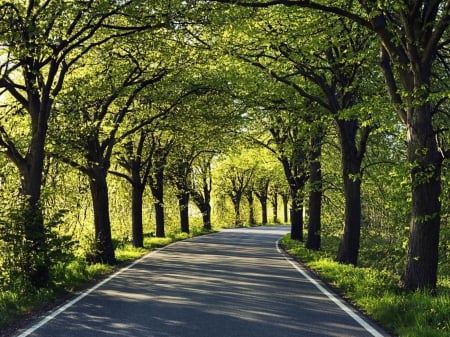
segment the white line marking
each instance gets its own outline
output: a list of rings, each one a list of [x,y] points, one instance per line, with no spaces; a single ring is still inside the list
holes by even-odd
[[[97,284],[81,294],[69,302],[52,312],[34,325],[16,337],[24,337],[28,336],[40,328],[59,315],[84,298],[105,284],[124,272],[132,268],[137,264],[149,256],[163,250],[167,247],[176,243],[176,242],[171,244],[150,252],[134,262],[111,275],[107,278]]]
[[[352,318],[362,327],[374,337],[385,337],[381,333],[377,331],[374,327],[367,322],[358,315],[348,306],[341,300],[332,293],[322,286],[318,281],[313,278],[295,262],[293,259],[282,252],[279,247],[279,243],[281,239],[276,240],[276,248],[279,253],[303,276],[310,282],[321,292],[325,295]]]

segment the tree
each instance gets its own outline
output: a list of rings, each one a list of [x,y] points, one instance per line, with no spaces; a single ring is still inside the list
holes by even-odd
[[[165,223],[164,200],[164,188],[165,176],[164,172],[167,164],[167,158],[171,151],[174,143],[174,140],[172,136],[163,131],[153,131],[150,136],[149,152],[150,154],[152,163],[150,173],[147,177],[148,183],[150,187],[152,195],[154,199],[154,203],[156,227],[156,237],[165,237]]]
[[[303,241],[304,214],[304,193],[308,175],[307,166],[307,148],[305,145],[309,132],[308,127],[301,120],[297,112],[300,106],[286,104],[284,99],[276,103],[276,107],[270,106],[259,110],[264,110],[264,130],[262,135],[253,139],[253,141],[271,152],[278,160],[281,165],[287,183],[291,202],[290,216],[291,222],[291,238],[295,240]],[[260,181],[263,183],[261,196],[266,206],[269,195],[269,186],[273,179]],[[258,118],[258,112],[255,117]]]
[[[190,232],[189,223],[189,205],[192,189],[192,181],[191,183],[192,175],[193,163],[197,157],[201,154],[201,150],[197,150],[195,146],[189,147],[188,149],[189,144],[184,137],[180,137],[180,134],[176,134],[175,139],[174,150],[167,166],[167,175],[169,179],[176,188],[176,195],[178,202],[180,217],[180,228],[181,232],[188,233]]]
[[[261,206],[262,218],[262,224],[267,224],[268,222],[268,214],[267,203],[269,195],[269,190],[270,178],[266,176],[262,176],[258,175],[255,179],[254,186],[254,191],[259,201]]]
[[[121,166],[126,170],[127,174],[116,172],[111,172],[126,179],[131,184],[132,192],[131,191],[132,209],[132,242],[134,247],[144,247],[143,218],[142,210],[143,202],[143,197],[145,189],[147,185],[147,177],[149,176],[152,164],[151,157],[147,155],[146,146],[146,142],[148,135],[148,131],[142,128],[133,135],[129,135],[132,140],[127,140],[123,147],[123,153],[118,155],[118,161],[120,166]]]
[[[131,131],[120,129],[127,115],[132,111],[132,106],[143,90],[161,80],[166,74],[166,70],[159,64],[155,66],[147,65],[143,54],[139,51],[135,52],[124,43],[119,48],[107,43],[103,48],[91,52],[93,66],[90,74],[77,73],[71,80],[73,87],[65,92],[61,101],[63,108],[68,110],[65,114],[60,114],[59,123],[53,127],[60,129],[53,131],[54,138],[60,137],[58,142],[67,146],[54,155],[87,175],[91,192],[94,212],[95,244],[92,259],[110,264],[115,263],[114,248],[112,243],[107,178],[110,168],[115,145]],[[62,127],[68,123],[76,123],[82,127],[68,134]],[[162,116],[156,112],[155,116],[147,116],[145,122],[140,121],[141,126],[149,123]],[[109,52],[109,57],[105,60],[104,55]],[[79,153],[74,156],[74,151]]]
[[[441,205],[440,199],[441,189],[441,173],[443,160],[449,157],[449,150],[441,148],[436,139],[440,129],[434,125],[443,98],[442,91],[433,79],[433,70],[441,61],[438,57],[439,52],[447,48],[448,42],[446,35],[450,22],[450,4],[446,1],[411,1],[400,4],[373,2],[360,0],[347,7],[333,5],[317,1],[289,0],[279,0],[263,2],[252,2],[219,0],[219,2],[230,2],[253,7],[266,7],[275,5],[298,6],[335,14],[349,19],[373,33],[379,40],[382,53],[381,65],[394,109],[407,129],[408,159],[411,165],[411,219],[407,255],[407,264],[402,277],[402,283],[406,289],[432,289],[436,288],[437,276]]]
[[[243,56],[249,63],[266,72],[276,80],[289,86],[312,105],[320,106],[323,112],[330,114],[336,126],[340,143],[342,159],[342,174],[345,199],[344,231],[337,255],[337,260],[343,263],[357,264],[360,237],[362,161],[365,153],[368,137],[372,127],[369,116],[361,115],[358,105],[363,104],[362,96],[371,94],[363,91],[364,85],[363,80],[367,74],[367,59],[371,56],[370,39],[358,26],[344,20],[328,20],[325,27],[318,28],[317,17],[309,15],[311,25],[308,39],[304,38],[300,41],[292,37],[290,28],[280,27],[272,28],[270,19],[262,23],[270,28],[264,29],[266,35],[270,34],[274,37],[269,50],[260,48],[259,53]],[[304,115],[304,120],[309,122],[322,119],[320,115]],[[281,14],[274,10],[272,15],[277,18],[285,13],[281,10]],[[276,36],[279,30],[286,32],[281,39]],[[298,20],[309,14],[300,12]],[[371,81],[376,85],[376,77],[372,76]],[[330,35],[334,30],[336,35]]]
[[[234,224],[236,228],[242,226],[241,210],[240,208],[242,199],[252,180],[256,164],[252,163],[248,165],[246,160],[242,160],[246,154],[241,154],[231,160],[228,157],[222,164],[224,167],[220,174],[221,178],[220,189],[229,197],[232,202],[234,210]]]
[[[65,3],[54,1],[37,2],[32,0],[24,2],[3,1],[0,6],[0,17],[5,18],[0,21],[0,40],[2,45],[0,71],[0,87],[14,99],[12,112],[25,112],[15,116],[29,119],[29,130],[26,136],[28,144],[24,147],[17,142],[23,139],[14,139],[5,124],[0,126],[0,144],[4,152],[17,167],[21,174],[21,194],[26,197],[29,207],[27,212],[34,220],[26,223],[25,238],[33,243],[29,252],[30,264],[26,270],[30,282],[37,287],[45,286],[49,280],[49,269],[46,261],[33,259],[45,247],[46,235],[44,227],[41,201],[41,192],[48,124],[54,114],[54,101],[63,88],[67,72],[92,49],[113,38],[131,32],[125,26],[117,31],[112,23],[128,6],[131,2],[112,3],[105,1],[91,1],[80,3]]]
[[[214,153],[206,153],[198,157],[192,169],[193,176],[192,177],[192,187],[190,191],[193,201],[199,209],[202,215],[203,224],[203,228],[208,231],[212,229],[211,218],[211,197],[212,185],[211,162],[214,156]]]

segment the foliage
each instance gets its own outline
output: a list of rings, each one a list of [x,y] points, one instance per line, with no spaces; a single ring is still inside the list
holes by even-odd
[[[63,211],[56,212],[53,216],[45,221],[45,248],[37,251],[33,249],[33,241],[25,239],[26,222],[35,221],[29,214],[29,209],[27,208],[26,201],[20,198],[11,198],[2,204],[0,218],[0,248],[2,255],[0,259],[0,289],[26,292],[32,289],[26,276],[28,274],[25,269],[32,270],[41,264],[52,265],[58,263],[63,264],[73,258],[73,249],[74,243],[69,235],[58,235],[57,228],[62,222],[65,212]],[[15,200],[14,204],[10,204],[10,200]]]
[[[406,13],[407,4],[399,5],[391,1],[366,2],[362,9],[357,2],[306,1],[288,2],[294,6],[270,6],[278,2],[239,1],[249,7],[227,6],[215,1],[122,1],[64,2],[51,0],[43,2],[29,1],[29,11],[24,2],[4,1],[0,3],[0,14],[9,19],[0,21],[0,269],[0,307],[9,312],[27,311],[32,303],[24,295],[32,292],[25,271],[30,266],[49,265],[54,284],[29,295],[39,302],[54,296],[59,289],[71,290],[96,275],[111,271],[113,267],[87,263],[83,257],[95,250],[93,201],[88,197],[89,179],[83,172],[101,167],[109,189],[109,210],[102,212],[111,218],[111,234],[119,263],[140,256],[145,250],[130,248],[130,177],[122,165],[124,157],[130,163],[145,161],[149,170],[142,167],[139,177],[143,190],[142,225],[145,249],[157,247],[201,232],[201,214],[190,204],[191,234],[179,233],[178,193],[189,190],[195,202],[211,203],[214,227],[245,225],[251,202],[246,198],[234,209],[237,193],[258,193],[269,183],[271,194],[289,185],[277,160],[284,156],[304,164],[311,135],[319,128],[325,130],[321,159],[323,182],[322,223],[323,249],[318,256],[299,247],[305,259],[329,258],[315,267],[328,271],[338,285],[354,297],[364,292],[365,286],[386,295],[381,298],[360,299],[375,316],[390,319],[405,336],[414,335],[409,327],[416,325],[418,334],[434,336],[436,329],[449,332],[440,315],[448,311],[450,244],[449,107],[448,72],[448,28],[440,39],[405,39],[404,32],[432,33],[438,22],[421,23],[416,20],[444,20],[444,1],[437,1],[434,7],[419,1],[416,8]],[[430,144],[437,144],[436,158],[442,161],[439,260],[439,297],[433,298],[424,293],[403,294],[396,286],[399,275],[404,272],[413,201],[411,177],[418,162],[407,157],[424,157],[428,151],[407,149],[413,127],[396,121],[395,110],[403,117],[425,103],[433,107]],[[339,136],[333,122],[358,120],[358,127],[372,129],[360,171],[349,176],[355,181],[364,177],[361,192],[361,230],[360,269],[339,266],[332,262],[342,230],[345,206]],[[164,156],[164,205],[167,233],[165,238],[152,237],[155,223],[154,199],[146,189],[158,156],[149,155],[157,148]],[[45,245],[30,260],[25,253],[32,251],[34,243],[25,233],[35,221],[21,196],[28,184],[43,183],[33,192],[44,220]],[[421,66],[396,64],[416,60],[396,55],[430,50],[430,84],[415,88],[409,75]],[[377,62],[382,61],[394,105],[389,104]],[[250,173],[244,188],[233,189],[232,174]],[[380,35],[373,33],[375,21],[383,17],[388,23]],[[426,166],[416,181],[427,184],[431,166]],[[437,54],[433,55],[434,48],[422,48],[422,43],[436,43]],[[294,177],[308,178],[303,165]],[[390,52],[379,55],[379,39]],[[427,8],[436,15],[412,15]],[[362,133],[355,134],[355,143],[364,140]],[[423,315],[408,309],[424,307]],[[402,28],[414,22],[418,29]],[[29,175],[28,167],[34,167],[34,176]],[[136,150],[142,138],[142,152]],[[433,217],[425,213],[424,221]],[[407,87],[394,90],[398,84]],[[255,211],[262,211],[256,202]]]

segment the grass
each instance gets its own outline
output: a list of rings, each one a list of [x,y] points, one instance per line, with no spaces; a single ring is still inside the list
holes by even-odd
[[[343,295],[371,317],[389,330],[402,337],[450,337],[450,298],[449,275],[441,275],[437,295],[421,291],[413,292],[408,292],[398,287],[399,276],[392,272],[369,267],[359,268],[348,265],[339,264],[332,259],[330,253],[326,251],[315,252],[307,250],[301,242],[291,240],[288,233],[283,239],[283,245],[288,252],[303,262],[329,283],[340,290]]]
[[[161,238],[146,236],[144,240],[144,248],[135,248],[129,243],[122,243],[118,244],[115,251],[115,254],[118,264],[113,266],[98,263],[94,264],[87,263],[85,259],[81,258],[76,258],[68,263],[63,263],[53,266],[52,271],[52,276],[53,284],[48,288],[37,290],[10,289],[3,289],[0,292],[0,336],[2,331],[29,315],[45,309],[53,305],[59,300],[74,291],[86,287],[92,282],[113,272],[134,260],[139,258],[153,250],[167,245],[173,242],[204,234],[201,230],[194,230],[192,234],[180,233],[169,233],[167,237]]]

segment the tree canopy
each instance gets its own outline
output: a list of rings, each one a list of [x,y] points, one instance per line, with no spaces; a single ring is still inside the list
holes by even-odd
[[[131,241],[135,247],[143,247],[147,235],[162,237],[172,230],[189,234],[197,224],[208,231],[216,225],[239,226],[281,221],[277,211],[283,207],[283,220],[291,225],[291,238],[304,242],[309,249],[320,250],[323,235],[338,238],[335,257],[339,262],[358,266],[365,261],[367,238],[374,233],[393,255],[402,286],[409,290],[437,288],[440,265],[449,258],[442,250],[448,243],[450,133],[448,48],[450,5],[443,1],[357,1],[347,2],[288,0],[248,1],[221,0],[200,2],[194,1],[9,1],[0,3],[0,201],[5,205],[0,213],[0,251],[21,250],[21,259],[8,254],[0,258],[0,289],[18,275],[32,289],[51,285],[54,267],[65,259],[80,258],[114,264],[117,241]]]

